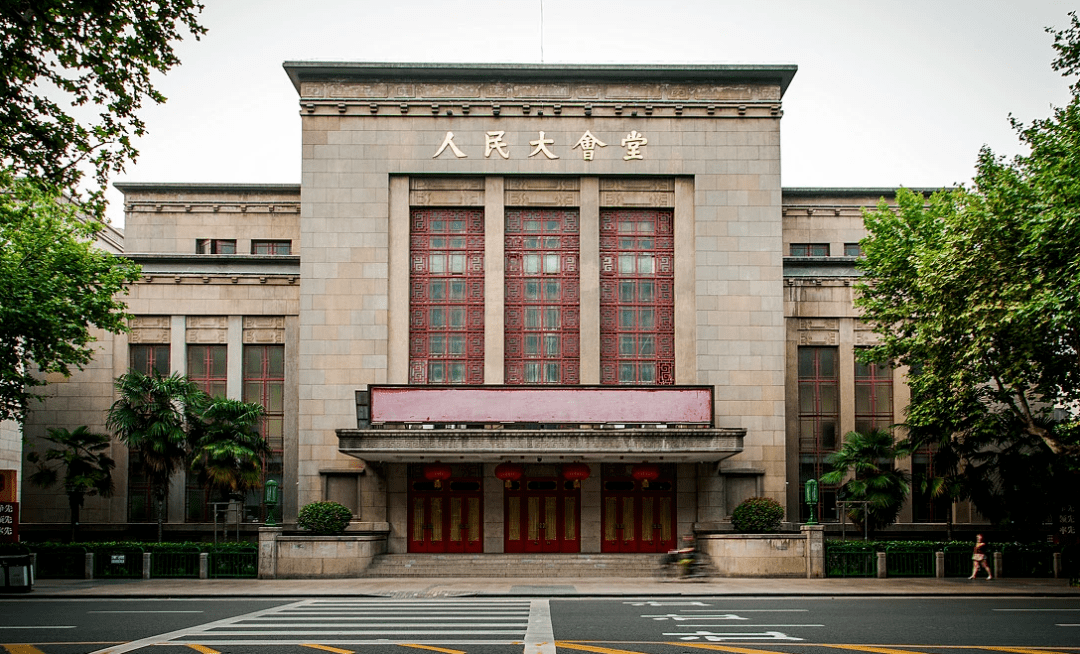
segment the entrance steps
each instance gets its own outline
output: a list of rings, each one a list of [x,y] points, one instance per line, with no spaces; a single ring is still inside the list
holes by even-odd
[[[365,577],[623,577],[652,577],[658,574],[662,554],[500,554],[487,553],[483,554],[384,554],[376,557],[365,573]]]

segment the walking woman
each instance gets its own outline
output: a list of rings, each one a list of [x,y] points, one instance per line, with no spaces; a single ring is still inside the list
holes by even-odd
[[[972,557],[973,565],[972,573],[969,579],[975,579],[980,566],[987,572],[987,580],[991,580],[993,576],[989,567],[986,561],[986,545],[982,534],[977,534]]]

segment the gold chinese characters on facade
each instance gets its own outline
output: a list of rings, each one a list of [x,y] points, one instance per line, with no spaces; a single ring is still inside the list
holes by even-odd
[[[493,153],[504,159],[510,159],[510,145],[505,139],[506,132],[502,130],[485,132],[484,157],[489,159]],[[631,130],[621,141],[621,145],[625,150],[623,161],[640,160],[645,159],[643,149],[648,143],[647,137],[636,130]],[[545,131],[539,131],[536,139],[527,142],[533,148],[526,158],[532,158],[541,154],[549,160],[553,160],[561,158],[550,148],[556,146],[555,139],[547,137]],[[596,149],[607,147],[607,143],[603,142],[587,130],[570,149],[581,149],[584,161],[593,161]],[[437,158],[448,149],[457,158],[467,158],[468,154],[459,148],[455,141],[455,134],[448,130],[443,140],[432,157]]]

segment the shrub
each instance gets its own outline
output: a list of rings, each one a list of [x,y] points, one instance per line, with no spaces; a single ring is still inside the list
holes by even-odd
[[[310,531],[318,535],[333,535],[342,533],[348,525],[352,517],[351,511],[339,503],[331,501],[323,501],[308,504],[301,508],[298,516],[297,523],[300,528]]]
[[[781,522],[784,516],[784,509],[776,500],[765,497],[752,497],[746,499],[734,510],[732,518],[733,524],[737,531],[745,533],[769,533],[778,531]]]

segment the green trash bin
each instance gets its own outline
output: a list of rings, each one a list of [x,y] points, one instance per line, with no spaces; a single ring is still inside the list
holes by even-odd
[[[2,573],[3,584],[0,591],[5,592],[29,592],[33,589],[34,575],[31,555],[14,555],[0,556],[0,566]]]

